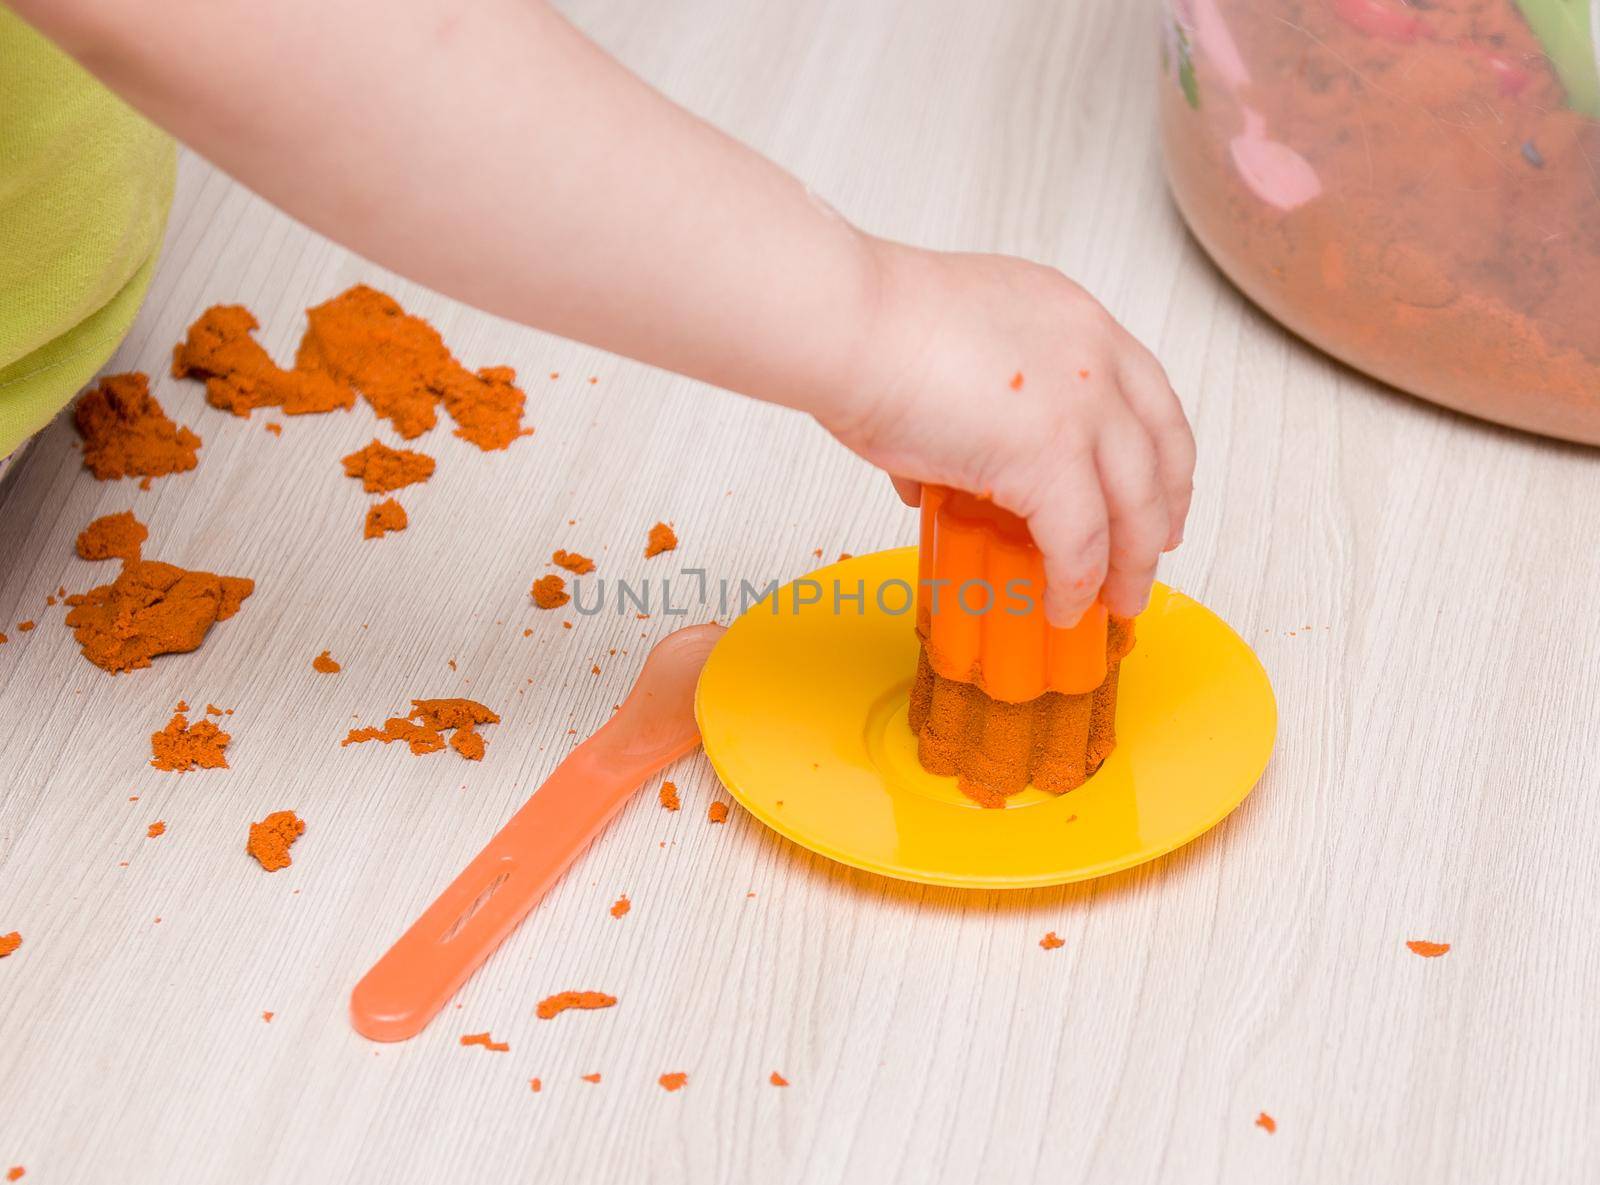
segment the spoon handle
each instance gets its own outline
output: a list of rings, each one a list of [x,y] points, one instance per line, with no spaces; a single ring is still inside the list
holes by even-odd
[[[561,762],[542,785],[352,990],[350,1020],[358,1033],[377,1041],[400,1041],[418,1034],[521,921],[648,776],[695,749],[700,742],[690,708],[695,678],[721,628],[701,626],[672,635],[652,651],[680,677],[657,689],[648,662],[634,693],[640,698],[633,712],[625,708]],[[628,744],[644,736],[650,743]]]
[[[636,782],[607,779],[605,770],[586,760],[581,749],[570,755],[358,983],[350,999],[352,1025],[366,1038],[383,1041],[405,1040],[421,1031],[536,904],[625,801]]]

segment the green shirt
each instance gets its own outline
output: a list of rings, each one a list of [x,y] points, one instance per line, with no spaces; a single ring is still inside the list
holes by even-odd
[[[175,179],[175,145],[6,8],[0,4],[0,459],[37,431],[105,364],[131,325],[154,269]]]

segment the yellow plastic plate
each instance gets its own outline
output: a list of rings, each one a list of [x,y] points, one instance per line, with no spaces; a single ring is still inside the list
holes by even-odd
[[[921,768],[907,720],[908,695],[918,651],[912,612],[898,612],[917,579],[915,547],[855,557],[819,570],[748,609],[715,647],[697,686],[696,711],[706,753],[728,791],[755,817],[801,846],[847,865],[904,880],[954,887],[1015,888],[1063,884],[1123,870],[1170,852],[1218,824],[1247,796],[1265,769],[1276,735],[1276,705],[1266,673],[1246,643],[1205,606],[1160,584],[1137,624],[1137,646],[1120,668],[1116,749],[1093,779],[1060,798],[1029,787],[999,810],[981,808],[957,790],[954,778],[930,775]],[[864,598],[834,600],[834,588],[852,597],[860,581]]]

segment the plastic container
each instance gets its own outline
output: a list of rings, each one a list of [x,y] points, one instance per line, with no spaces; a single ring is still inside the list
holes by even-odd
[[[1162,0],[1161,125],[1168,176],[1178,205],[1199,242],[1243,292],[1287,327],[1352,366],[1431,401],[1486,419],[1569,440],[1600,443],[1600,0]]]

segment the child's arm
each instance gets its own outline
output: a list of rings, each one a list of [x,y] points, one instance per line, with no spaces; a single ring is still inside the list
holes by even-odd
[[[1189,498],[1194,445],[1160,365],[1078,287],[1054,271],[999,257],[942,256],[862,235],[772,164],[655,93],[538,0],[10,0],[13,6],[146,114],[284,210],[381,264],[485,310],[813,415],[850,448],[902,478],[983,491],[1027,518],[1047,558],[1047,610],[1055,621],[1073,621],[1101,586],[1113,612],[1142,608],[1160,550],[1179,540]]]

